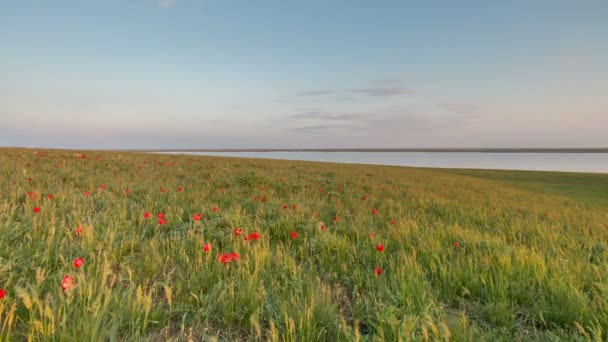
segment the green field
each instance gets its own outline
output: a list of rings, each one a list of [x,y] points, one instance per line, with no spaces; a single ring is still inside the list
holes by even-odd
[[[0,297],[0,340],[88,341],[193,340],[350,341],[447,340],[461,341],[560,340],[607,340],[608,332],[608,175],[540,172],[420,169],[399,167],[112,152],[0,149]],[[74,260],[81,257],[85,263],[75,268]]]

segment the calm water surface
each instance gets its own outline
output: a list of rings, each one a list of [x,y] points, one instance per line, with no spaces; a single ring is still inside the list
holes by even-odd
[[[608,153],[489,153],[467,152],[335,152],[169,152],[171,153],[201,155],[240,157],[331,162],[422,167],[455,168],[530,170],[560,171],[608,173]]]

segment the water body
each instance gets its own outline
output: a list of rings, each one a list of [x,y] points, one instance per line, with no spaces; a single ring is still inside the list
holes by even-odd
[[[365,164],[423,167],[444,168],[498,169],[517,170],[534,170],[576,172],[608,173],[608,153],[497,153],[475,152],[162,152],[169,153],[200,155],[294,160]]]

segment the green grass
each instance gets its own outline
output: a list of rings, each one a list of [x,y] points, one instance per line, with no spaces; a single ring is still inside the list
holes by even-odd
[[[496,170],[458,169],[433,169],[436,171],[498,181],[504,184],[523,189],[540,193],[546,193],[569,197],[578,201],[596,205],[608,206],[608,174],[588,173],[556,172],[528,171]]]
[[[592,189],[606,187],[605,175],[497,171],[425,170],[410,168],[269,160],[87,151],[86,158],[73,151],[0,149],[0,287],[8,292],[0,301],[0,340],[119,340],[123,341],[164,340],[381,341],[406,340],[504,341],[605,340],[608,332],[608,216],[603,195],[593,195]],[[240,258],[226,265],[217,260],[221,253],[238,253]],[[75,278],[75,286],[64,292],[60,285],[65,274]],[[77,270],[71,264],[79,256],[86,260]],[[256,241],[243,239],[255,231],[261,236]],[[157,213],[163,213],[168,223],[159,224]],[[378,243],[386,247],[381,253],[375,248]],[[235,228],[243,229],[242,235],[234,235]]]

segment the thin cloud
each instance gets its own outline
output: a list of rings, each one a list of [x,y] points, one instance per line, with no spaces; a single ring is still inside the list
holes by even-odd
[[[334,90],[312,90],[310,91],[301,92],[299,95],[302,96],[321,96],[334,95],[342,93],[344,91]]]
[[[363,118],[365,115],[361,114],[349,113],[337,113],[314,111],[304,112],[298,113],[291,115],[291,118],[296,119],[305,119],[328,120],[337,121],[348,120],[355,120]]]
[[[362,130],[371,131],[416,131],[432,129],[440,129],[462,125],[466,125],[471,119],[468,115],[464,114],[454,113],[451,115],[430,115],[422,113],[411,113],[402,111],[394,113],[343,113],[321,112],[314,111],[312,112],[296,113],[290,117],[304,123],[322,121],[317,125],[305,125],[291,129],[292,131],[299,132],[312,132],[340,130],[358,131]]]
[[[363,95],[379,97],[380,96],[396,96],[407,95],[413,93],[413,89],[402,87],[369,87],[371,88],[351,89],[328,89],[314,90],[306,91],[299,93],[299,96],[310,97],[319,97],[341,95]]]
[[[471,116],[479,112],[479,108],[475,105],[466,102],[460,101],[447,101],[440,104],[440,107],[450,112],[462,115],[467,115]]]
[[[387,87],[376,87],[374,88],[367,88],[363,89],[353,90],[354,93],[365,94],[371,96],[390,96],[405,95],[409,94],[413,92],[410,88]]]
[[[158,5],[162,8],[171,8],[175,6],[176,2],[176,0],[158,0]]]

